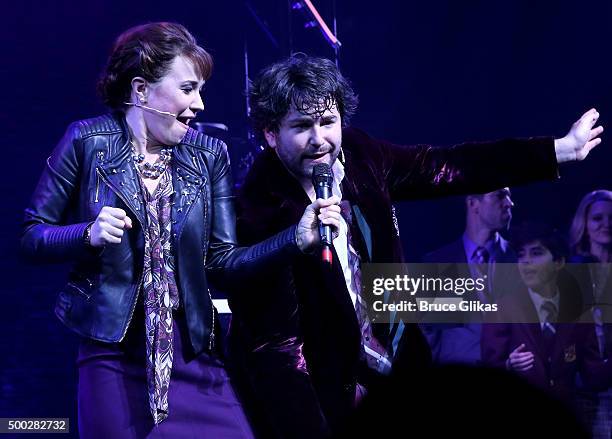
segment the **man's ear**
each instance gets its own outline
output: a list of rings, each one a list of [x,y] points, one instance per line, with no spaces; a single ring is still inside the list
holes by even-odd
[[[275,149],[277,145],[277,133],[268,129],[264,129],[264,136],[268,144],[271,148]]]
[[[466,198],[466,207],[469,211],[470,210],[474,208],[477,207],[477,203],[481,200],[479,198],[471,195],[468,195]]]
[[[134,77],[131,82],[131,94],[134,100],[135,99],[137,103],[141,104],[145,104],[147,101],[147,97],[148,91],[147,82],[144,78],[140,77]]]

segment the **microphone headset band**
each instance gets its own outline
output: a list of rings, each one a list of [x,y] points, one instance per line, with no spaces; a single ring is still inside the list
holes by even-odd
[[[125,105],[132,106],[154,112],[161,115],[165,116],[169,116],[175,118],[179,115],[169,112],[156,109],[139,103],[124,102]]]

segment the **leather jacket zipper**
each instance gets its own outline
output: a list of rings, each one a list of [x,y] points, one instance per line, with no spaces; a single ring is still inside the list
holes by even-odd
[[[123,195],[113,187],[113,185],[103,176],[98,168],[96,170],[97,174],[106,184],[124,203],[130,209],[130,205]],[[122,335],[120,341],[124,339],[134,314],[135,308],[138,301],[138,296],[133,302],[130,313],[129,318]],[[138,282],[135,288],[139,289],[144,277],[144,271],[141,271]],[[137,215],[132,211],[135,217],[140,224],[143,231],[145,227],[144,226]]]
[[[91,298],[91,294],[87,294],[82,288],[78,286],[74,283],[73,282],[69,282],[68,285],[75,290],[87,300],[90,300]]]
[[[215,309],[210,291],[210,289],[208,289],[208,293],[211,305],[212,316],[211,331],[209,339],[209,350],[212,354],[212,350],[214,345],[215,331]]]
[[[209,287],[207,289],[211,306],[212,319],[211,324],[211,331],[209,339],[209,350],[211,353],[214,345],[215,339],[215,309]],[[202,193],[202,197],[206,200],[206,190],[205,181],[204,179],[201,191]],[[204,216],[206,222],[208,218],[208,211],[206,202],[204,202]],[[204,269],[206,269],[206,261],[208,254],[208,248],[206,248],[205,251],[203,263],[204,265]],[[208,238],[209,237],[205,236],[206,240],[205,241],[206,243]],[[204,234],[207,234],[206,230]]]
[[[137,304],[138,300],[138,296],[139,292],[137,291],[136,295],[136,299],[133,302],[133,304],[131,309],[129,318],[122,335],[120,341],[122,341],[125,337],[130,324],[134,314],[135,308]],[[137,284],[136,289],[137,290],[139,290],[144,278],[144,271],[142,271]]]
[[[94,202],[97,203],[99,202],[99,191],[100,179],[99,175],[96,176],[96,180],[95,197]]]
[[[96,178],[95,197],[94,202],[97,203],[99,202],[99,194],[100,178],[97,167],[96,169]],[[102,163],[104,159],[104,152],[102,151],[98,151],[97,153],[98,163]]]

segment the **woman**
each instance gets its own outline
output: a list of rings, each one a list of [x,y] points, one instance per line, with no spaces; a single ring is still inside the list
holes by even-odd
[[[612,274],[610,270],[612,259],[612,191],[604,190],[596,190],[584,196],[577,209],[569,232],[572,255],[570,262],[576,264],[575,269],[581,282],[586,301],[593,304],[592,311],[601,356],[609,361],[612,354],[612,288]],[[612,422],[612,390],[608,390],[597,394],[585,391],[579,400],[584,410],[585,421],[592,425],[594,437],[610,437]]]
[[[570,244],[575,255],[580,256],[593,262],[612,262],[612,191],[606,190],[596,190],[586,195],[581,201],[578,207],[571,226],[570,233]]]
[[[587,264],[585,268],[587,273],[584,283],[588,300],[595,305],[595,318],[601,327],[602,320],[608,324],[612,315],[612,279],[610,275],[610,264],[612,260],[612,191],[604,190],[596,190],[584,196],[578,207],[570,228],[570,242],[572,253],[570,262]],[[607,355],[612,352],[601,344],[602,355]],[[607,340],[606,344],[612,342],[612,340]]]
[[[73,123],[51,155],[26,212],[22,242],[24,253],[39,262],[73,262],[69,282],[59,295],[55,313],[70,328],[84,337],[79,350],[79,428],[81,437],[252,437],[251,430],[221,362],[215,343],[216,312],[212,304],[204,265],[214,281],[239,283],[271,264],[278,264],[300,250],[309,252],[318,242],[316,211],[322,223],[338,226],[339,209],[335,198],[310,204],[299,224],[251,248],[236,248],[230,171],[225,144],[190,129],[187,125],[204,106],[199,93],[212,68],[212,58],[183,26],[170,23],[152,23],[130,29],[117,38],[98,86],[102,96],[113,113]]]

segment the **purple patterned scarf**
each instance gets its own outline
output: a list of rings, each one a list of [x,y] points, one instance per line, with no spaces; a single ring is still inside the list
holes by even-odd
[[[173,193],[172,180],[168,169],[161,177],[158,185],[153,194],[149,193],[141,179],[141,186],[145,200],[147,223],[144,233],[145,240],[143,278],[142,288],[144,296],[147,362],[146,369],[150,409],[156,425],[168,417],[168,392],[173,361],[173,318],[172,311],[179,307],[179,297],[174,274],[174,258],[171,251],[171,200]]]

